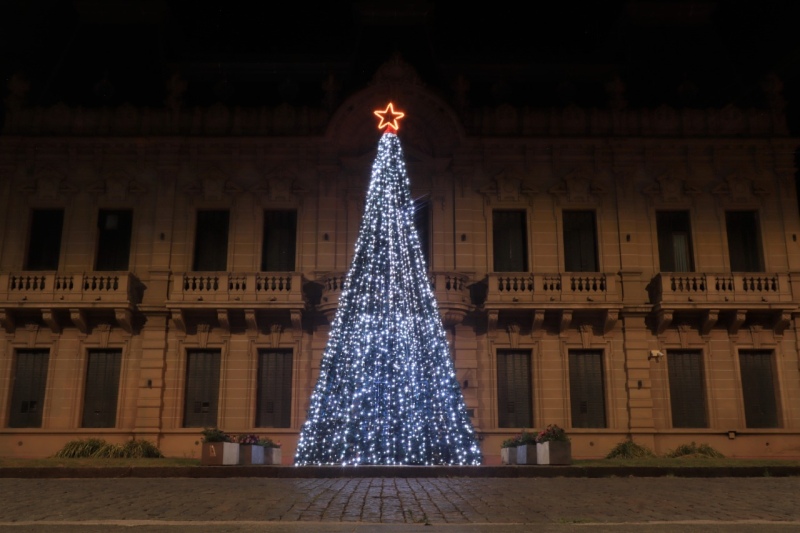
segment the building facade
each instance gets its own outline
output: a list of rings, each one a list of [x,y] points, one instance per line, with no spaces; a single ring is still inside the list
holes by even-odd
[[[459,93],[451,102],[428,89],[409,64],[396,57],[378,70],[372,83],[331,111],[285,104],[270,108],[184,107],[173,93],[164,108],[30,108],[8,101],[0,154],[0,445],[3,456],[50,456],[67,441],[92,436],[118,443],[133,437],[151,440],[168,456],[199,457],[200,430],[214,425],[230,433],[259,433],[284,443],[284,461],[291,461],[356,239],[379,134],[371,112],[390,101],[407,113],[400,131],[430,274],[461,385],[488,464],[498,462],[502,439],[554,423],[567,428],[576,458],[602,456],[627,437],[661,452],[689,442],[706,442],[730,456],[800,457],[799,223],[794,158],[797,143],[787,132],[779,94],[774,90],[765,109],[626,109],[617,93],[606,108],[469,107]]]

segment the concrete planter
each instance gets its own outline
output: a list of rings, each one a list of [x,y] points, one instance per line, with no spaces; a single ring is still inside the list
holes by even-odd
[[[524,465],[537,465],[537,452],[536,445],[530,444],[525,444],[517,446],[516,451],[516,458],[517,464]]]
[[[512,465],[517,464],[516,462],[517,454],[516,447],[506,447],[501,449],[501,460],[502,464]]]
[[[209,466],[236,465],[239,463],[239,454],[240,446],[238,443],[222,442],[205,442],[202,447],[201,464]]]
[[[244,465],[263,465],[265,462],[265,449],[263,446],[255,444],[240,444],[239,460],[239,464]]]
[[[537,443],[536,450],[538,464],[547,465],[567,465],[571,464],[571,442],[567,441],[548,441],[543,443]]]
[[[282,456],[280,448],[264,448],[264,457],[265,459],[264,464],[273,465],[280,465],[282,461]]]

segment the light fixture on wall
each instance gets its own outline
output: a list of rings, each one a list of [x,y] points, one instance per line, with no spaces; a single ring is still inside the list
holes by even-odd
[[[648,356],[648,360],[654,360],[658,363],[665,355],[664,353],[658,350],[650,350],[650,352]]]

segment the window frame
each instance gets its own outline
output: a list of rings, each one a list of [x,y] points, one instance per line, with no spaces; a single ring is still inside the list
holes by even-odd
[[[119,426],[119,414],[121,402],[123,369],[124,361],[123,362],[124,352],[123,348],[99,348],[93,347],[86,350],[84,369],[83,388],[82,401],[81,405],[79,427],[84,428],[115,428]],[[90,386],[89,372],[93,354],[97,354],[102,352],[115,352],[118,357],[116,372],[116,392],[113,413],[113,425],[86,425],[87,394]]]
[[[496,405],[497,427],[502,429],[515,428],[533,428],[536,420],[535,404],[534,369],[533,351],[531,349],[519,348],[498,348],[495,353],[496,395]],[[511,355],[523,356],[527,358],[527,381],[526,379],[528,402],[527,406],[528,412],[528,419],[525,424],[519,425],[503,425],[503,421],[504,415],[501,415],[501,405],[503,398],[500,384],[501,376],[500,365],[501,353],[504,356]],[[509,391],[508,383],[506,383],[505,391]],[[515,415],[514,422],[520,422]],[[508,411],[506,411],[504,416],[508,416]]]
[[[45,410],[48,400],[48,384],[51,374],[50,369],[54,356],[54,350],[47,348],[31,348],[13,347],[12,377],[13,383],[9,388],[8,396],[9,405],[7,411],[6,427],[14,429],[23,428],[43,428],[45,420]],[[14,411],[15,406],[23,398],[17,398],[17,394],[23,394],[28,391],[18,390],[20,354],[36,357],[45,354],[46,360],[38,366],[44,370],[39,371],[42,382],[38,384],[39,391],[36,399],[40,407],[37,416],[39,421],[35,425],[28,423],[17,423]],[[23,417],[18,418],[30,420],[30,416]]]
[[[490,249],[491,271],[500,273],[513,272],[530,272],[532,264],[531,251],[531,215],[530,211],[527,207],[507,206],[500,206],[489,209],[489,223],[490,225],[489,236],[491,240]],[[524,249],[521,255],[523,263],[523,270],[498,270],[498,254],[496,254],[495,229],[495,214],[499,212],[516,212],[520,213],[525,217],[521,226],[525,233],[522,242]]]
[[[601,348],[576,348],[567,348],[566,368],[569,387],[567,398],[568,402],[568,411],[570,422],[570,427],[580,429],[606,429],[611,427],[611,407],[609,399],[609,392],[608,377],[609,369],[606,367],[608,355],[605,349]],[[587,425],[576,426],[575,407],[575,394],[577,394],[573,380],[573,365],[572,367],[573,355],[590,353],[599,356],[600,381],[601,391],[600,395],[602,399],[602,414],[603,422],[601,426]],[[587,419],[589,406],[587,402]]]
[[[254,428],[270,428],[287,429],[293,427],[294,401],[296,393],[295,380],[295,375],[297,364],[296,351],[292,348],[276,348],[258,347],[256,351],[255,399],[255,411],[253,419]],[[264,356],[271,353],[274,354],[280,354],[289,360],[288,377],[288,383],[283,383],[284,388],[288,388],[288,395],[282,398],[285,402],[283,407],[285,411],[281,418],[285,418],[284,425],[262,425],[263,414],[262,410],[263,390],[262,385],[268,385],[262,381],[265,371],[262,365],[264,361]],[[287,370],[284,365],[283,376],[287,377]]]
[[[591,208],[582,209],[576,207],[576,208],[561,209],[561,218],[560,222],[561,232],[561,246],[563,251],[562,264],[565,272],[573,272],[596,273],[602,272],[600,257],[599,224],[597,209]],[[567,242],[566,217],[567,213],[587,213],[592,215],[593,230],[592,235],[593,250],[594,254],[593,260],[596,270],[589,270],[582,267],[579,270],[567,268],[569,247]],[[581,259],[580,263],[584,263]]]
[[[193,227],[193,239],[186,239],[191,247],[191,252],[189,255],[190,262],[187,269],[192,272],[229,272],[231,265],[231,239],[233,216],[232,210],[226,206],[221,207],[206,207],[194,209],[192,229]],[[198,264],[198,259],[197,255],[198,251],[200,213],[207,213],[209,212],[226,212],[228,216],[228,224],[226,236],[226,248],[224,254],[217,254],[217,256],[224,256],[225,260],[225,269],[203,270],[197,270]]]

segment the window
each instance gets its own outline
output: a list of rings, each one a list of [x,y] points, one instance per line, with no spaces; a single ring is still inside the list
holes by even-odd
[[[430,205],[430,201],[423,200],[414,202],[414,224],[419,238],[420,244],[426,267],[429,269],[431,268],[430,237],[430,216],[431,212]]]
[[[63,226],[64,213],[63,209],[32,210],[27,257],[25,266],[26,270],[57,270],[58,268]]]
[[[9,428],[42,427],[42,415],[49,358],[49,350],[18,350],[16,356],[16,365],[9,421]]]
[[[295,270],[297,214],[295,210],[269,210],[264,212],[264,220],[261,271],[265,272],[291,272]]]
[[[501,210],[493,212],[493,244],[494,272],[528,272],[527,252],[527,243],[526,212],[522,210],[508,211]]]
[[[690,272],[694,271],[689,213],[685,211],[665,211],[656,213],[659,258],[660,262],[660,272]]]
[[[757,214],[755,211],[728,211],[726,215],[726,223],[731,272],[760,272],[764,271],[763,259],[761,247],[760,233]]]
[[[779,428],[778,422],[777,407],[773,368],[772,352],[768,350],[743,350],[739,352],[740,370],[746,421],[746,428]]]
[[[702,353],[698,351],[674,351],[670,350],[666,359],[668,369],[672,422],[672,428],[703,428],[708,427],[706,413],[702,358]]]
[[[563,228],[565,271],[570,272],[598,272],[595,219],[595,213],[591,211],[562,211]]]
[[[229,226],[229,213],[226,209],[217,211],[198,211],[196,229],[193,267],[193,271],[227,271],[228,232]]]
[[[521,428],[529,428],[533,426],[532,413],[532,395],[530,363],[530,353],[526,351],[504,351],[497,351],[498,389],[498,427]]]
[[[579,428],[606,428],[604,380],[602,360],[603,355],[601,350],[570,350],[569,355],[570,398],[571,402],[572,427]]]
[[[221,355],[219,350],[193,350],[187,352],[187,362],[183,427],[213,427],[217,425],[217,413],[219,382],[220,360]]]
[[[288,428],[291,424],[292,372],[293,358],[291,350],[259,350],[259,359],[257,399],[256,427],[273,427]]]
[[[117,423],[117,399],[119,395],[119,370],[122,359],[122,350],[90,350],[86,367],[86,387],[83,398],[83,420],[80,427],[89,428],[114,428]]]
[[[95,264],[95,270],[102,271],[125,271],[129,269],[129,262],[132,226],[132,210],[100,210],[98,218],[98,231],[97,254]]]

